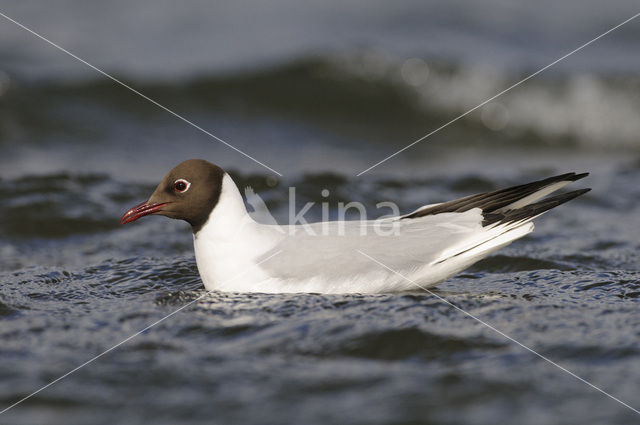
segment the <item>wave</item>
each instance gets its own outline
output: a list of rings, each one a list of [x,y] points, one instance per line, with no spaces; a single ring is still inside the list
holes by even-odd
[[[203,75],[183,80],[156,81],[130,80],[124,81],[157,101],[189,116],[208,114],[219,116],[261,117],[313,124],[343,136],[370,137],[390,144],[403,144],[406,138],[391,137],[400,131],[419,137],[485,101],[526,76],[501,69],[411,58],[407,60],[398,60],[382,53],[364,51],[314,56],[268,68],[223,75]],[[446,142],[455,146],[477,145],[478,140],[508,146],[580,147],[597,149],[638,148],[640,100],[635,94],[640,88],[640,79],[634,76],[585,74],[540,75],[492,101],[447,129]],[[0,140],[6,142],[16,138],[36,139],[43,134],[69,137],[112,132],[115,124],[142,126],[156,125],[154,107],[143,101],[132,101],[132,93],[103,78],[29,83],[5,78],[0,81]]]

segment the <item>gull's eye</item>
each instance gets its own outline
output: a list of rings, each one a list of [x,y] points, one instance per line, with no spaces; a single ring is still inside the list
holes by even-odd
[[[184,179],[179,179],[174,182],[174,190],[177,192],[183,193],[187,191],[190,187],[191,183]]]

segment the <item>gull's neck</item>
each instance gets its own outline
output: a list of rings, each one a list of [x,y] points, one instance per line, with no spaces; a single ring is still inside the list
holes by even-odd
[[[221,191],[218,202],[211,212],[207,221],[194,235],[195,240],[201,237],[212,238],[223,240],[232,238],[245,226],[249,223],[254,223],[247,211],[242,197],[238,188],[229,175],[225,173],[223,177]]]
[[[226,173],[223,178],[220,196],[218,202],[211,212],[207,221],[194,235],[194,250],[199,273],[207,290],[237,287],[228,285],[239,285],[241,280],[248,282],[261,282],[269,277],[256,266],[256,258],[270,250],[276,242],[272,232],[265,232],[265,227],[255,222],[248,213],[239,190],[231,178]]]

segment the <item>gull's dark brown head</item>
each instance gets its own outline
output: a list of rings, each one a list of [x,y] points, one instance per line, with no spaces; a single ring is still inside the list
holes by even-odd
[[[198,231],[205,223],[220,197],[224,172],[221,168],[204,160],[196,159],[190,159],[179,164],[166,175],[148,200],[130,209],[121,219],[122,224],[129,223],[147,215],[156,214],[163,215],[171,218],[185,220],[192,226],[194,233]]]

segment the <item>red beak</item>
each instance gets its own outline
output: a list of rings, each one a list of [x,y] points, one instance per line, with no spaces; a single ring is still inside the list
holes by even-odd
[[[147,200],[135,206],[125,213],[121,220],[121,224],[125,224],[136,220],[144,216],[152,214],[157,212],[161,210],[163,206],[167,205],[167,203],[149,204]]]

